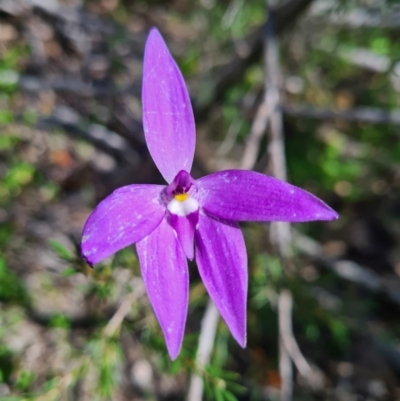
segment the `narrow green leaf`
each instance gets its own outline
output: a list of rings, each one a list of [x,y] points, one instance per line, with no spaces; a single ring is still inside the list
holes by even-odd
[[[49,244],[58,255],[61,258],[69,261],[73,259],[73,257],[72,252],[59,242],[55,240],[51,239],[50,241],[49,239]]]

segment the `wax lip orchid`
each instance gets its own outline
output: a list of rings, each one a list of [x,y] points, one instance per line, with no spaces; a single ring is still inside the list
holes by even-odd
[[[246,247],[237,221],[279,221],[296,222],[337,219],[337,213],[315,196],[299,188],[271,177],[251,171],[229,170],[214,173],[196,180],[190,175],[195,145],[195,124],[189,96],[182,75],[157,29],[153,28],[148,37],[145,49],[142,92],[144,133],[149,152],[168,185],[129,185],[116,190],[99,204],[89,217],[84,227],[81,247],[84,258],[93,265],[128,245],[136,244],[142,275],[150,301],[164,334],[169,355],[174,360],[179,353],[183,338],[188,306],[189,282],[187,259],[195,259],[204,285],[237,342],[244,348],[246,341],[246,307],[248,278]]]

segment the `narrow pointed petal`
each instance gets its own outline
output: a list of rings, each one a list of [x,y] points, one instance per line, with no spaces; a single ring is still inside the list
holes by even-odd
[[[169,217],[170,218],[169,222],[172,227],[176,233],[179,241],[186,256],[189,260],[193,260],[194,256],[194,239],[195,231],[198,221],[199,216],[199,212],[197,209],[195,212],[191,213],[186,216],[182,216],[176,215],[171,213]]]
[[[190,171],[193,162],[195,143],[195,123],[189,95],[182,75],[158,30],[154,28],[150,31],[145,50],[143,73],[142,101],[143,105],[143,122],[145,137],[150,154],[161,173],[168,183],[172,181],[180,170]]]
[[[219,221],[204,214],[200,214],[198,227],[195,238],[196,250],[196,260],[202,280],[209,294],[237,342],[244,348],[246,343],[246,312],[248,277],[247,268],[247,256],[242,233],[236,223]]]
[[[321,200],[310,193],[300,188],[266,175],[246,170],[225,170],[204,177],[196,181],[198,191],[195,196],[205,211],[220,218],[236,221],[276,221],[299,222],[318,220],[333,220],[338,218],[338,214]]]
[[[183,339],[187,313],[189,286],[189,282],[187,261],[181,247],[176,238],[174,231],[164,219],[160,225],[148,236],[141,241],[137,243],[137,251],[140,263],[142,275],[150,301],[164,334],[168,351],[172,360],[176,359],[180,351]]]
[[[81,248],[82,254],[89,264],[95,264],[123,248],[136,242],[142,239],[152,232],[160,223],[165,215],[165,207],[159,203],[159,197],[164,186],[156,185],[130,185],[118,189],[102,201],[93,211],[86,222],[83,231]]]

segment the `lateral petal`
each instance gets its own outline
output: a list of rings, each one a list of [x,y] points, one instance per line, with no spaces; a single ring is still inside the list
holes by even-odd
[[[98,204],[87,220],[83,230],[81,248],[82,254],[89,264],[95,264],[123,248],[136,242],[142,239],[152,232],[160,223],[165,215],[165,206],[161,205],[159,201],[159,197],[164,186],[158,185],[129,185],[118,189]]]
[[[182,75],[158,30],[154,28],[150,32],[146,44],[144,59],[142,96],[143,110],[143,122],[145,137],[150,154],[161,173],[169,184],[180,170],[190,171],[193,162],[195,143],[195,123],[190,98]]]
[[[148,236],[137,243],[137,251],[140,263],[142,275],[152,307],[163,331],[168,351],[172,360],[176,359],[180,351],[183,339],[187,313],[188,304],[189,282],[187,261],[181,247],[176,238],[174,231],[164,219],[158,227]]]
[[[266,175],[246,170],[226,170],[208,175],[197,180],[196,184],[198,191],[194,196],[206,212],[223,219],[238,221],[276,221],[299,222],[318,220],[332,220],[338,218],[338,214],[321,200],[310,193],[300,188]]]
[[[218,220],[201,213],[200,214],[198,228],[195,235],[196,259],[201,278],[209,294],[239,345],[245,348],[246,340],[246,310],[248,281],[247,262],[247,255],[243,236],[237,223]]]

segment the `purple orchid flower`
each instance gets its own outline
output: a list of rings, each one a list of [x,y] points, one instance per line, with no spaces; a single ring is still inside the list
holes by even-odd
[[[116,190],[99,204],[88,218],[83,231],[82,254],[89,264],[95,264],[127,246],[136,243],[142,275],[152,306],[163,331],[170,358],[175,359],[179,354],[183,338],[188,306],[189,282],[187,259],[196,260],[200,275],[208,292],[237,342],[244,348],[246,341],[246,307],[248,278],[246,247],[237,221],[275,221],[298,222],[317,220],[332,220],[338,217],[337,213],[315,196],[299,188],[271,177],[251,171],[229,170],[214,173],[196,180],[190,175],[195,145],[195,122],[189,96],[182,75],[158,30],[153,28],[150,32],[145,49],[142,93],[144,133],[150,154],[168,185],[129,185]]]

